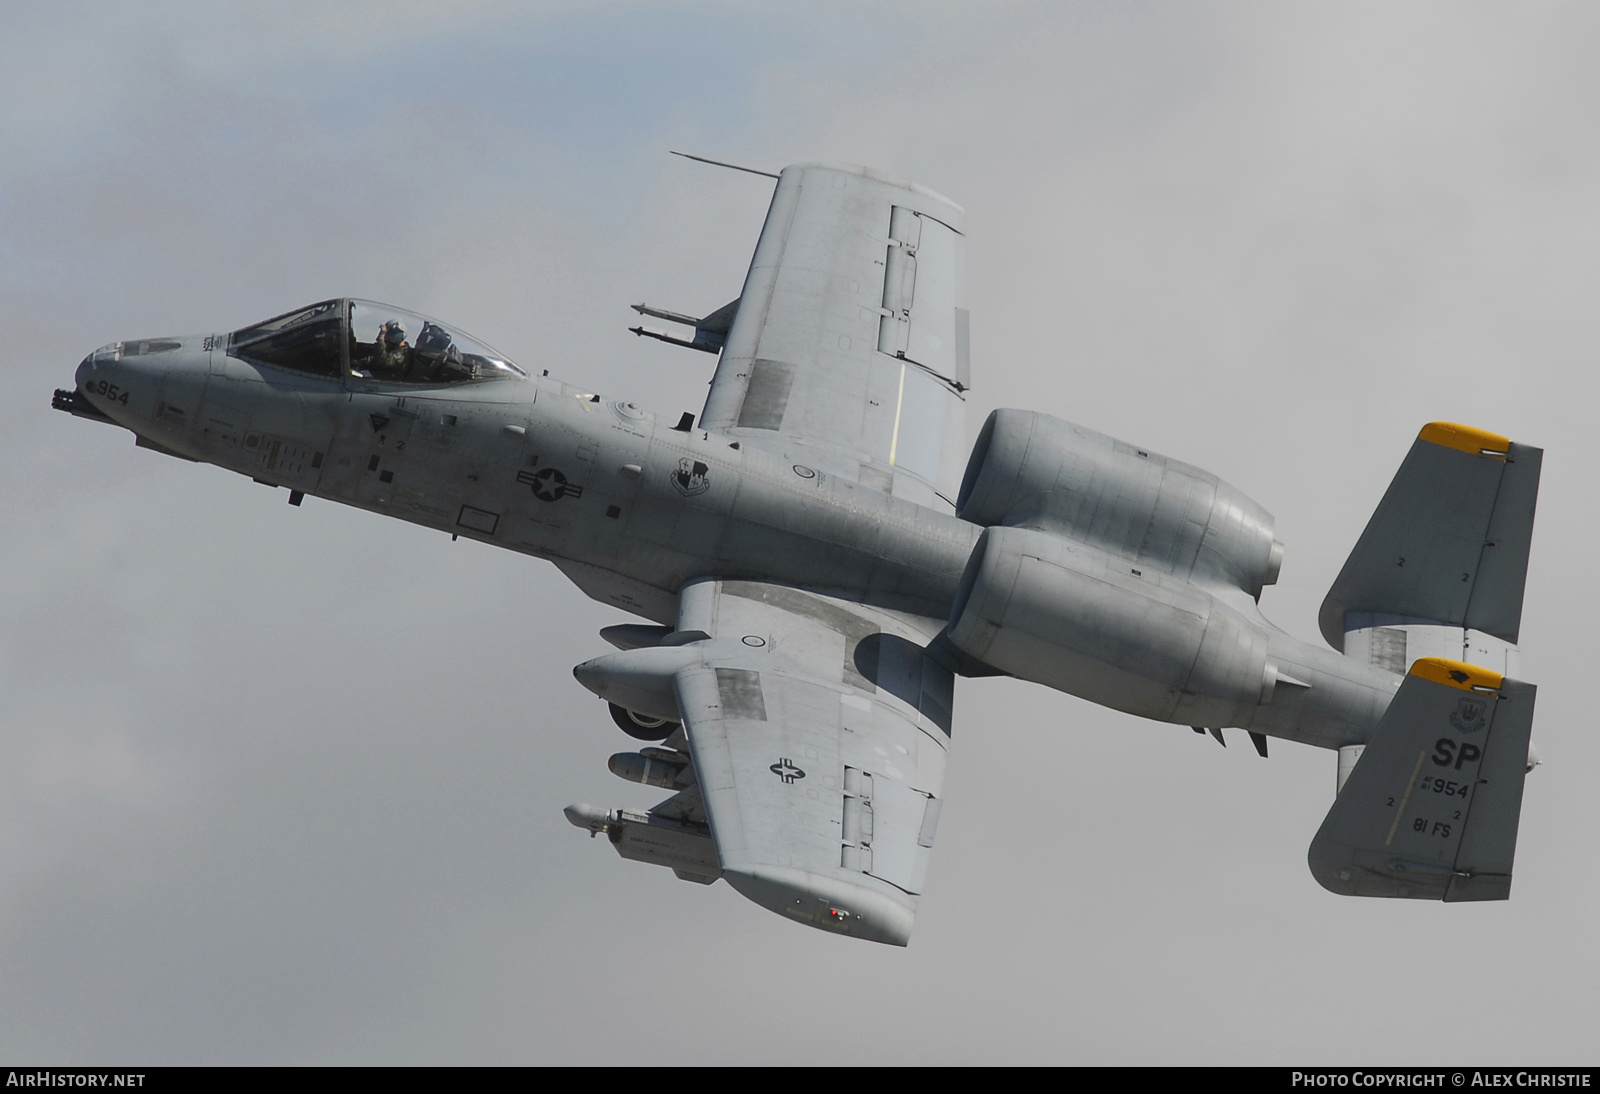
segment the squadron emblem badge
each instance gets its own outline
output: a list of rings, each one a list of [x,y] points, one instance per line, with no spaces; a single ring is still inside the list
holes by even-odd
[[[1469,697],[1460,700],[1457,710],[1450,715],[1450,722],[1459,731],[1465,734],[1474,733],[1483,727],[1487,710],[1487,702],[1482,699]]]
[[[703,493],[709,489],[708,466],[702,462],[683,457],[680,461],[678,470],[671,473],[670,478],[675,489],[684,496],[691,497]]]

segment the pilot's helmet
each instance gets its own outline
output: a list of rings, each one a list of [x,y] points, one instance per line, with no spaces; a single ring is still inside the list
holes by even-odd
[[[380,339],[392,348],[397,348],[404,343],[406,332],[403,322],[397,319],[393,319],[385,322],[380,329]]]

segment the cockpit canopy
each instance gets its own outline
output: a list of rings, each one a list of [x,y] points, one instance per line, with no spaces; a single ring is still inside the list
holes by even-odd
[[[418,314],[369,301],[342,298],[318,303],[233,332],[229,337],[227,353],[242,359],[330,378],[350,377],[358,381],[432,387],[500,379],[525,379],[527,374],[495,351],[459,331]]]

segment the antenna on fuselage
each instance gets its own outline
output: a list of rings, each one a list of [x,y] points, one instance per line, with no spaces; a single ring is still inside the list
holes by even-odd
[[[670,154],[710,165],[722,167],[775,179],[779,178],[779,174],[708,158],[684,152],[669,149]]]

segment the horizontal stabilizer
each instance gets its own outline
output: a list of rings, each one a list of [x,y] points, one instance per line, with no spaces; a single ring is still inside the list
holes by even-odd
[[[1325,889],[1344,895],[1398,897],[1452,901],[1508,899],[1532,723],[1536,687],[1469,664],[1427,657],[1414,663],[1311,845],[1308,858],[1312,874]]]
[[[1370,613],[1479,630],[1513,644],[1517,641],[1543,451],[1482,430],[1448,423],[1429,423],[1418,436],[1321,607],[1318,626],[1329,643],[1342,650],[1349,612]]]

